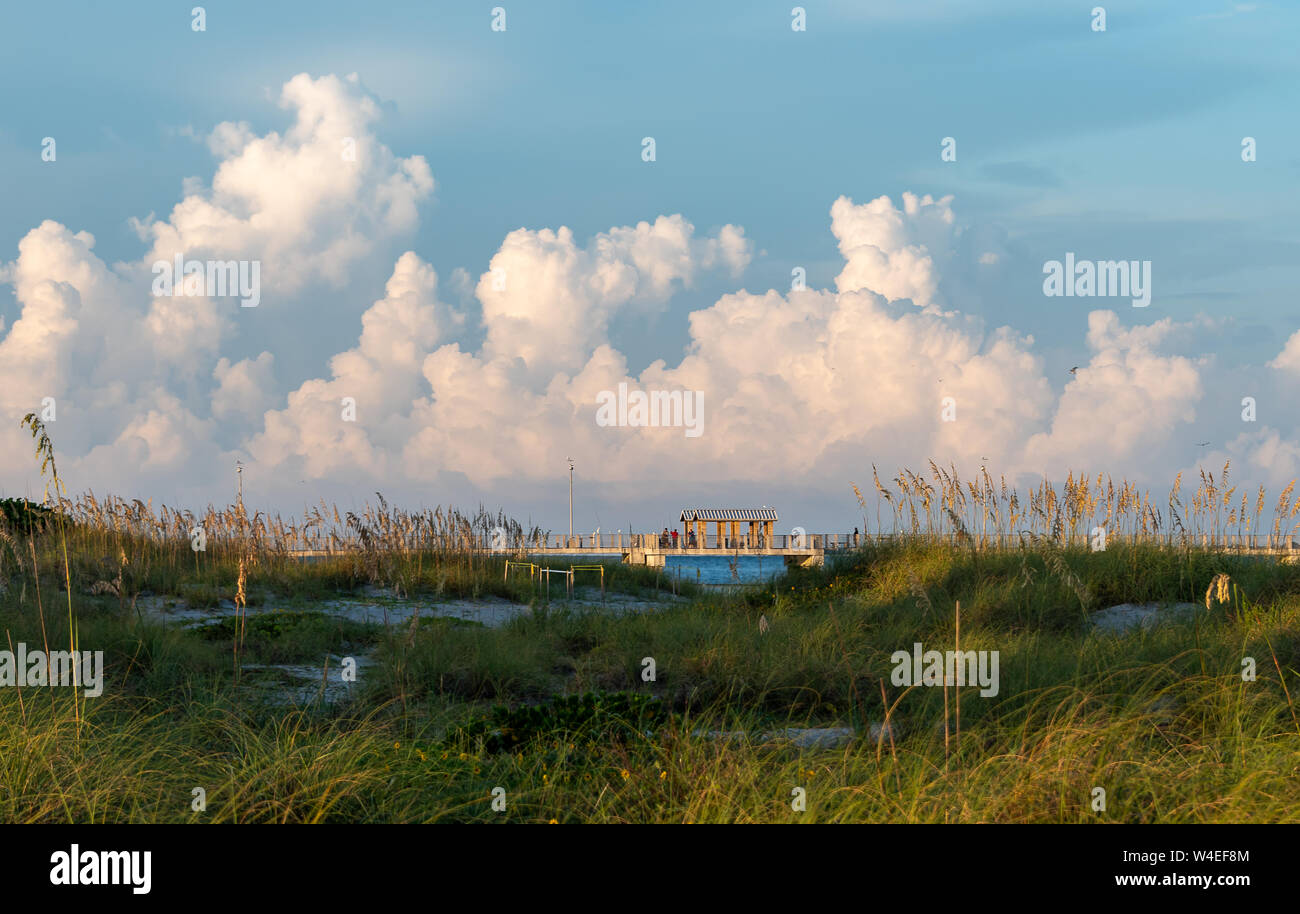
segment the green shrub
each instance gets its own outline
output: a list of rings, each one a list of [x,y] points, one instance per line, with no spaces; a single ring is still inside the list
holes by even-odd
[[[576,739],[623,743],[643,738],[668,722],[669,714],[663,703],[653,696],[638,693],[618,692],[561,696],[541,704],[516,707],[495,706],[486,716],[472,721],[461,733],[469,739],[483,738],[485,751],[492,753],[509,752],[538,740],[551,739]]]

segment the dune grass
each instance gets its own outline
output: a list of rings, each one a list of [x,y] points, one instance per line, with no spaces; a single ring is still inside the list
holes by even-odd
[[[249,661],[313,660],[365,648],[375,657],[351,702],[293,709],[266,704],[237,683],[231,660],[233,629],[165,630],[109,594],[82,598],[77,622],[82,648],[105,650],[105,695],[80,699],[80,722],[69,689],[0,688],[0,820],[12,822],[119,821],[946,822],[1166,822],[1295,821],[1300,818],[1300,728],[1292,699],[1300,689],[1300,567],[1277,561],[1153,543],[1116,544],[1104,552],[1034,541],[1023,548],[974,548],[918,537],[871,545],[825,568],[803,570],[738,593],[702,595],[650,612],[622,616],[553,602],[496,629],[439,619],[403,627],[349,626],[310,612],[276,612],[243,632]],[[956,603],[961,602],[961,648],[1000,652],[1000,688],[993,698],[962,689],[960,741],[955,738],[950,688],[946,746],[944,689],[893,685],[891,655],[919,641],[928,649],[952,649]],[[48,574],[37,589],[30,566],[10,575],[0,613],[6,637],[32,646],[66,644],[68,619],[47,611],[66,597]],[[546,710],[554,696],[588,693],[650,695],[664,711],[653,730],[633,736],[608,714],[575,724]],[[1125,635],[1094,632],[1088,616],[1104,606],[1127,601],[1189,602],[1202,608],[1182,620]],[[537,708],[529,739],[507,752],[492,752],[481,722],[493,705]],[[758,735],[792,726],[852,726],[858,735],[840,749],[808,749]],[[1094,788],[1105,789],[1106,810],[1094,810]],[[505,811],[493,809],[495,787],[504,788]],[[1242,660],[1250,657],[1257,676],[1243,681]],[[319,567],[329,593],[335,585],[329,564]],[[792,809],[796,787],[805,791],[803,810]],[[646,657],[654,660],[655,680],[643,679]],[[195,810],[194,788],[204,790],[206,808]],[[1229,576],[1225,601],[1212,583]]]
[[[103,651],[103,692],[38,686],[0,688],[0,822],[491,822],[1290,822],[1300,820],[1300,567],[1252,550],[1285,548],[1300,527],[1292,483],[1269,513],[1264,491],[1243,494],[1210,472],[1184,497],[1177,479],[1164,507],[1129,482],[1071,474],[1060,492],[1045,482],[1024,497],[986,474],[970,482],[931,463],[929,477],[903,470],[885,487],[874,472],[876,531],[897,533],[830,562],[734,592],[708,593],[690,586],[648,612],[613,613],[591,599],[573,604],[547,600],[535,579],[507,574],[505,560],[544,534],[483,510],[402,512],[386,503],[342,515],[322,504],[299,521],[246,513],[242,503],[197,514],[114,497],[67,499],[43,425],[27,416],[43,475],[48,471],[47,505],[0,504],[0,620],[7,649]],[[402,626],[361,624],[321,610],[322,600],[502,598],[529,608],[500,628],[418,615]],[[954,649],[998,654],[997,693],[897,681],[895,652]],[[242,677],[246,665],[289,662],[322,667],[320,699],[292,707]],[[1154,601],[1202,606],[1149,630],[1109,634],[1093,625],[1093,614],[1114,603]],[[141,610],[140,599],[177,599],[192,608],[233,605],[235,614],[186,630]],[[662,597],[667,584],[659,571],[608,565],[605,584],[612,593]],[[771,734],[812,726],[847,728],[853,737],[838,748],[806,748]],[[345,700],[325,701],[327,676],[339,676],[351,653],[373,661]],[[872,510],[858,492],[866,531]]]

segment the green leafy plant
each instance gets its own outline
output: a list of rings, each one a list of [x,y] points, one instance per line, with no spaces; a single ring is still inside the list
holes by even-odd
[[[483,738],[485,750],[491,753],[507,752],[541,739],[577,735],[588,739],[598,734],[601,740],[624,742],[642,737],[668,722],[669,713],[657,697],[638,693],[593,693],[579,695],[561,696],[542,704],[516,707],[496,706],[484,717],[470,723],[462,732],[468,738]]]
[[[55,513],[46,506],[20,498],[0,498],[0,521],[14,531],[33,534],[42,532],[53,519]]]

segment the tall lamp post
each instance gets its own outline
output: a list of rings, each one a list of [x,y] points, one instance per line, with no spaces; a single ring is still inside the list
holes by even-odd
[[[572,457],[568,458],[570,474],[569,487],[569,545],[572,546],[573,530],[573,483],[574,463]]]

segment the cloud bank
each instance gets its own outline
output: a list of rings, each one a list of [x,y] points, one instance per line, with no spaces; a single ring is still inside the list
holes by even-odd
[[[1010,327],[989,327],[945,291],[945,269],[965,268],[952,197],[884,196],[859,204],[844,196],[830,204],[830,236],[844,261],[832,288],[733,292],[688,315],[689,345],[634,374],[610,336],[614,320],[657,314],[707,274],[741,284],[755,251],[743,228],[731,225],[703,234],[682,214],[663,215],[579,239],[566,227],[519,228],[505,237],[472,287],[473,308],[449,305],[434,269],[413,250],[401,254],[361,315],[312,314],[313,291],[338,287],[413,232],[434,189],[433,171],[423,157],[394,155],[376,136],[380,108],[354,78],[301,76],[284,84],[280,102],[292,121],[284,134],[254,135],[248,124],[220,123],[207,138],[217,164],[209,184],[191,180],[167,219],[135,222],[145,250],[138,261],[108,265],[95,255],[93,236],[49,220],[27,232],[0,276],[12,287],[20,312],[0,333],[0,484],[9,495],[43,490],[19,418],[53,396],[59,408],[51,430],[69,486],[143,497],[166,491],[197,502],[229,500],[230,466],[240,457],[269,500],[290,503],[309,479],[343,490],[417,493],[425,504],[554,478],[568,456],[581,455],[586,479],[668,498],[689,478],[693,484],[840,493],[876,465],[921,467],[930,457],[968,472],[983,463],[1017,481],[1099,468],[1163,489],[1179,471],[1230,459],[1258,482],[1276,486],[1300,472],[1296,398],[1285,396],[1300,376],[1300,331],[1254,371],[1221,367],[1212,353],[1184,348],[1207,321],[1129,324],[1129,312],[1044,299],[1044,307],[1078,307],[1090,358],[1072,374],[1043,360],[1031,338]],[[316,377],[284,377],[280,356],[299,342],[287,333],[253,356],[234,359],[227,344],[249,314],[233,298],[151,295],[151,264],[176,257],[261,262],[263,308],[292,309],[303,320],[353,321],[356,345],[330,356],[315,353]],[[685,437],[680,428],[598,425],[598,397],[625,384],[629,390],[702,393],[702,435]],[[1248,396],[1255,403],[1255,421],[1242,421]]]

